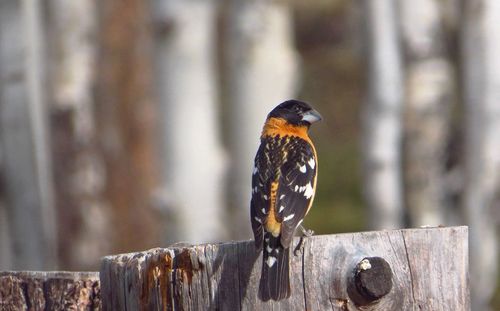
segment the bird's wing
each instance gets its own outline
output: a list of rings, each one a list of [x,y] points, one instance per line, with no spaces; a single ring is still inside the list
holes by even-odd
[[[294,138],[290,143],[288,154],[286,158],[286,162],[282,164],[279,184],[276,201],[277,219],[282,223],[281,228],[281,243],[285,248],[289,247],[295,230],[302,221],[309,209],[314,197],[317,171],[317,160],[313,146],[308,142],[300,138]]]
[[[270,186],[269,181],[272,177],[272,173],[269,164],[269,155],[266,154],[266,141],[263,140],[258,150],[255,158],[253,171],[252,174],[252,187],[251,210],[251,223],[257,249],[261,249],[263,240],[263,226],[269,206],[269,200],[268,196],[270,192]]]

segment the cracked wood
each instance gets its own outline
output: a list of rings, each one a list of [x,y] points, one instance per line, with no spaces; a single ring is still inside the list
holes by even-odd
[[[0,310],[101,310],[99,275],[97,272],[47,272],[27,271],[23,272],[13,271],[4,271],[0,273]]]

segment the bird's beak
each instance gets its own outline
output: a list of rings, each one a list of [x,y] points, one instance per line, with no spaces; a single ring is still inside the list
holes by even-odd
[[[317,111],[313,109],[311,110],[306,112],[302,114],[302,121],[305,121],[312,124],[312,123],[323,120],[322,119],[322,118],[318,111]]]

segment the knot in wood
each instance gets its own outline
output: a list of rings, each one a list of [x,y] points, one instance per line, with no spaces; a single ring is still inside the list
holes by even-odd
[[[390,266],[383,258],[377,257],[368,257],[362,259],[356,266],[354,273],[353,284],[355,293],[351,298],[357,305],[366,305],[380,299],[391,291],[392,287],[392,271]]]

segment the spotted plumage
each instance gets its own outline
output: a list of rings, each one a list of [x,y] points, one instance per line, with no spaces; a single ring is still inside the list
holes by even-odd
[[[289,249],[295,230],[300,224],[312,205],[315,191],[317,176],[317,158],[315,149],[307,133],[310,125],[321,119],[318,113],[305,103],[291,100],[278,105],[268,116],[261,137],[261,143],[256,155],[252,178],[251,221],[257,249],[263,250],[263,261],[260,288],[260,295],[263,300],[280,300],[290,296],[289,272]]]

